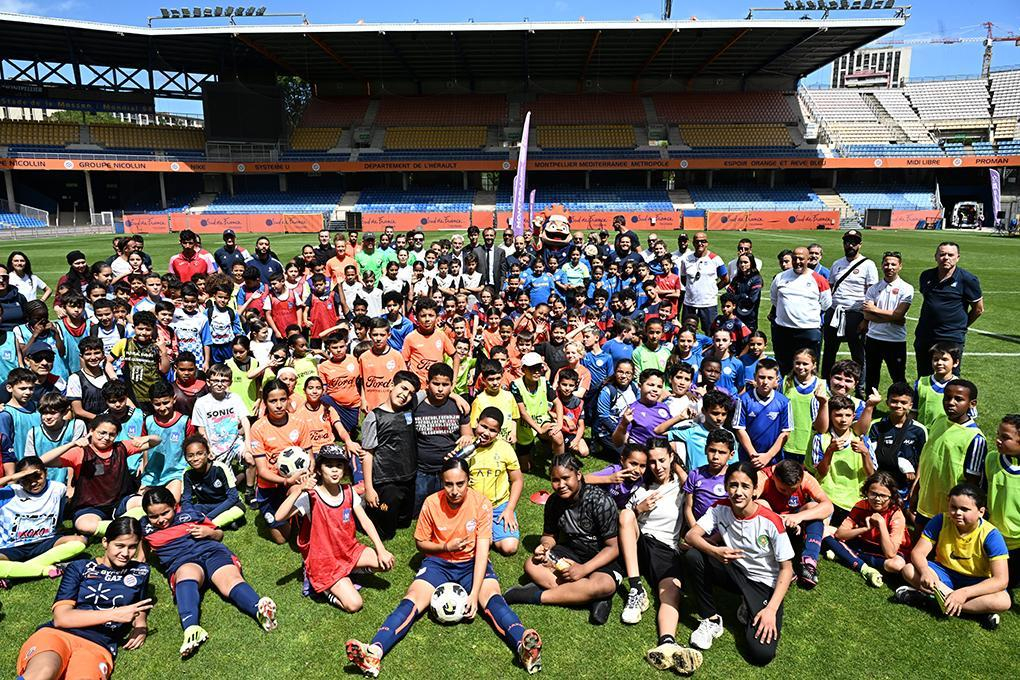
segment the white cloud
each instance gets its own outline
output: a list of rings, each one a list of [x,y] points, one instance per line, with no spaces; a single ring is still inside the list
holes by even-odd
[[[23,13],[31,13],[37,11],[38,7],[35,3],[29,0],[0,0],[0,12]]]

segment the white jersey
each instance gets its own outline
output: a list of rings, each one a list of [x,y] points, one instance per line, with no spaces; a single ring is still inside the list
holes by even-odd
[[[663,484],[654,483],[637,488],[627,503],[627,507],[636,512],[640,532],[678,551],[683,530],[684,518],[682,510],[685,496],[682,492],[682,484],[675,478]],[[659,494],[658,500],[653,508],[645,513],[637,513],[636,506],[653,493]]]
[[[4,488],[0,488],[0,548],[7,548],[29,544],[56,537],[66,497],[66,486],[62,483],[50,480],[40,494],[32,495],[25,491],[21,485],[13,483]]]
[[[914,293],[913,287],[898,277],[892,282],[880,281],[870,287],[864,298],[874,303],[876,307],[884,311],[894,311],[901,303],[911,304]],[[907,338],[907,332],[905,324],[869,321],[867,336],[875,340],[890,342],[905,342]]]
[[[750,579],[774,588],[780,571],[780,562],[794,559],[794,552],[782,519],[775,513],[759,504],[755,513],[751,517],[740,519],[735,516],[728,500],[724,500],[709,509],[697,522],[707,535],[718,533],[727,547],[741,551],[744,555],[736,562],[745,569]]]
[[[719,292],[718,281],[727,274],[726,266],[723,260],[716,254],[707,250],[704,255],[699,257],[692,251],[683,257],[680,261],[680,276],[684,285],[684,305],[692,307],[710,307],[716,305]]]

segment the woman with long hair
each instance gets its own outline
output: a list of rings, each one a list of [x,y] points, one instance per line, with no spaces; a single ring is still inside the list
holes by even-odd
[[[7,258],[7,267],[9,274],[10,285],[14,287],[29,301],[36,300],[45,301],[52,295],[52,291],[43,280],[33,274],[31,263],[26,254],[21,251],[12,251]]]
[[[763,280],[756,266],[754,258],[747,254],[741,254],[736,261],[736,271],[733,275],[726,289],[736,299],[736,317],[752,331],[757,330],[759,309],[763,284]]]

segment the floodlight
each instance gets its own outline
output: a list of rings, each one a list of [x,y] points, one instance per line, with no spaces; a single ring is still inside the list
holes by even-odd
[[[170,11],[166,8],[162,8],[161,6],[160,10],[162,18],[166,19],[171,17],[170,16]]]
[[[838,2],[835,0],[830,0],[829,5],[830,10],[834,10],[838,8]]]
[[[223,16],[223,8],[219,6],[214,7],[214,16],[219,17]]]
[[[800,0],[796,0],[796,9],[799,11],[805,9],[804,3]]]
[[[256,13],[256,8],[253,6],[249,6],[246,10],[245,16],[254,16]]]
[[[866,10],[871,9],[872,5],[872,0],[864,0],[863,5],[863,9]]]
[[[786,10],[792,10],[795,8],[794,7],[793,3],[789,0],[785,0],[784,5]]]
[[[170,10],[171,17],[170,18],[174,19],[178,19],[182,17],[181,11],[177,8],[174,8]]]
[[[853,10],[857,10],[861,9],[861,0],[853,0],[853,3],[851,9]]]
[[[183,18],[191,18],[191,13],[190,9],[185,7],[186,8],[181,8],[181,13]]]
[[[227,6],[224,11],[224,15],[228,17],[232,17],[234,12],[234,7],[232,6]]]
[[[887,0],[885,8],[887,9],[891,9],[893,8],[895,4],[895,0]]]
[[[840,3],[840,9],[841,9],[845,10],[849,8],[849,4],[848,0],[841,0]]]
[[[203,11],[203,16],[206,17],[212,17],[213,15],[213,9],[210,7],[205,7]]]
[[[806,0],[805,2],[807,10],[814,10],[815,8],[815,4],[814,0]]]
[[[266,6],[260,6],[256,13],[257,16],[262,16],[266,13],[267,9]]]

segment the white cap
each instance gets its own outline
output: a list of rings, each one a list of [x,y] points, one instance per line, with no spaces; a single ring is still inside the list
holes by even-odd
[[[527,367],[536,367],[544,364],[544,360],[542,356],[535,352],[528,352],[522,358],[522,366]]]

